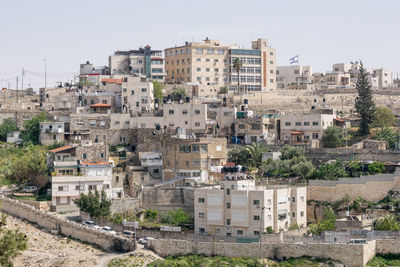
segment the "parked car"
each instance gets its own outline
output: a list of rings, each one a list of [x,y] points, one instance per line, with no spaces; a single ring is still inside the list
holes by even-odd
[[[134,233],[133,231],[125,230],[122,232],[122,235],[126,237],[133,238],[135,234]]]
[[[364,239],[353,239],[348,242],[346,243],[349,244],[365,244],[366,242],[366,240]]]
[[[140,244],[146,245],[149,239],[150,240],[154,240],[154,238],[150,237],[146,237],[144,238],[140,238],[138,241],[139,245]]]
[[[102,229],[101,230],[115,235],[116,234],[116,230],[115,232],[111,227],[105,226],[100,228]]]
[[[99,226],[95,223],[92,221],[83,221],[82,224],[90,227],[93,228],[97,229],[101,227]]]
[[[36,193],[38,190],[36,186],[28,186],[24,187],[21,191],[23,193]]]

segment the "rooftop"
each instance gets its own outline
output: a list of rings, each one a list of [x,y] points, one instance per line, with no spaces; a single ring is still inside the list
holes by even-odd
[[[68,146],[64,146],[54,149],[48,151],[54,153],[55,153],[71,149],[71,148],[75,148],[71,145],[66,145]]]

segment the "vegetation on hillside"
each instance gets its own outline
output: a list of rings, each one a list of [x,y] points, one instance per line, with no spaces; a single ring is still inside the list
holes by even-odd
[[[329,208],[325,208],[325,212],[324,216],[320,222],[311,224],[309,226],[310,232],[315,235],[319,235],[325,231],[334,231],[335,229],[335,224],[336,216],[334,212],[334,211]]]
[[[378,267],[391,267],[400,266],[400,255],[398,254],[386,254],[382,255],[378,254],[370,260],[367,264],[367,266]]]

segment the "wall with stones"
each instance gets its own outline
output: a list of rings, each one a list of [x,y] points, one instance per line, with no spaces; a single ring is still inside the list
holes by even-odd
[[[185,188],[172,188],[170,189],[148,189],[142,191],[140,196],[141,200],[141,207],[144,209],[156,209],[161,213],[172,210],[180,208],[193,215],[194,211],[194,190]]]
[[[18,218],[24,219],[30,222],[38,225],[47,231],[56,234],[60,234],[73,237],[82,241],[97,245],[106,250],[111,251],[118,251],[125,252],[135,250],[135,244],[133,240],[103,232],[74,222],[63,219],[54,214],[41,211],[31,206],[12,199],[3,198],[1,207],[2,211]]]
[[[375,241],[371,241],[366,244],[351,244],[353,245],[341,244],[318,243],[308,244],[280,243],[273,244],[271,243],[262,243],[260,248],[260,243],[237,243],[205,242],[200,242],[180,240],[156,239],[148,241],[148,247],[153,250],[159,255],[163,257],[189,254],[218,255],[230,257],[259,257],[259,256],[281,260],[289,258],[296,258],[306,256],[330,259],[341,262],[346,266],[355,267],[364,266],[372,258],[375,253]]]

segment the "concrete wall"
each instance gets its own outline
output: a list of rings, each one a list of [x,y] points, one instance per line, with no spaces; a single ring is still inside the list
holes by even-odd
[[[272,244],[270,243],[262,243],[260,248],[260,243],[250,243],[244,244],[238,243],[202,242],[198,242],[179,240],[156,239],[148,241],[148,247],[153,250],[159,255],[163,257],[179,255],[194,254],[200,254],[209,256],[214,255],[220,255],[230,257],[259,257],[259,256],[281,260],[288,258],[295,258],[305,256],[330,259],[342,262],[346,266],[355,267],[364,266],[372,258],[375,253],[375,241],[371,241],[366,244],[360,244],[354,245],[321,243],[307,244],[281,243]]]
[[[174,209],[181,208],[187,212],[193,215],[194,211],[194,193],[193,189],[179,188],[174,188],[172,189],[156,189],[146,190],[142,191],[140,198],[141,200],[141,207],[144,209],[156,209],[161,213],[169,211]]]
[[[135,249],[134,241],[126,238],[107,233],[70,221],[61,218],[56,215],[38,210],[31,206],[12,199],[3,198],[1,207],[2,211],[19,218],[27,220],[32,223],[36,224],[48,231],[56,234],[60,234],[78,239],[82,241],[97,245],[106,250],[111,251],[119,251],[124,252],[131,251]]]
[[[135,198],[124,198],[120,199],[113,199],[112,202],[111,209],[112,213],[122,213],[128,211],[133,211],[138,208],[139,208],[139,199]]]

